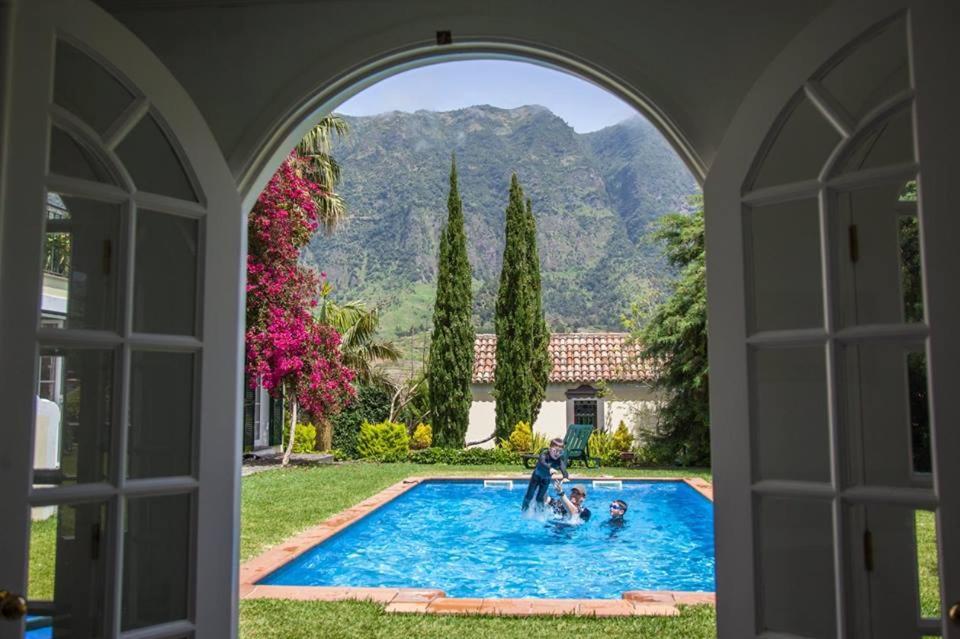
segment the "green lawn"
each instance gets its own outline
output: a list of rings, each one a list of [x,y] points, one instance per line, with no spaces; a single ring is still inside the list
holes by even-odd
[[[706,639],[715,637],[714,610],[709,606],[684,608],[680,617],[648,617],[595,619],[571,617],[537,617],[525,618],[387,614],[380,605],[357,602],[301,602],[274,600],[248,600],[241,603],[240,627],[242,639],[312,639],[382,638],[388,639],[529,639],[533,637],[555,637],[559,639],[577,639],[587,637],[646,639]]]
[[[303,602],[268,600],[241,601],[240,626],[242,639],[284,639],[374,637],[486,639],[557,635],[682,639],[714,638],[715,615],[712,606],[684,607],[679,618],[588,619],[569,617],[505,618],[408,615],[386,614],[378,604],[354,602]],[[342,465],[270,470],[242,479],[241,556],[245,560],[402,479],[414,475],[480,475],[519,471],[518,465],[462,466],[351,463]],[[939,616],[935,526],[932,512],[917,512],[918,561],[921,607],[924,616]],[[30,554],[30,598],[47,599],[53,594],[56,530],[55,519],[33,524]],[[681,472],[608,468],[587,471],[577,468],[572,472],[590,476],[605,474],[621,476],[677,476]],[[684,471],[684,475],[711,479],[708,471]]]

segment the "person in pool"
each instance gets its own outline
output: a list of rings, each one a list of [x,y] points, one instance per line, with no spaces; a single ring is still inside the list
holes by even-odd
[[[553,508],[556,513],[562,515],[565,519],[578,520],[584,522],[589,521],[592,512],[584,504],[587,495],[584,487],[580,485],[576,485],[571,488],[569,496],[566,495],[563,486],[562,481],[558,479],[554,484],[558,497],[556,500],[547,496],[545,504]]]
[[[610,519],[608,523],[613,527],[620,527],[624,525],[624,517],[627,510],[627,502],[617,499],[612,501],[609,507]]]
[[[566,461],[563,457],[563,440],[559,438],[551,440],[549,448],[539,456],[537,463],[531,475],[527,490],[523,500],[521,510],[527,511],[535,495],[537,505],[543,504],[547,496],[547,491],[553,474],[557,472],[566,480],[569,476],[566,467]]]

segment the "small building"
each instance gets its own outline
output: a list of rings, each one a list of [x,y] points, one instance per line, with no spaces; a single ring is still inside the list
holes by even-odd
[[[545,399],[532,430],[550,437],[564,437],[567,425],[573,423],[591,424],[609,432],[623,420],[635,435],[639,429],[650,427],[656,418],[657,397],[652,388],[653,371],[649,363],[640,358],[640,345],[631,342],[627,333],[552,333],[548,347],[552,364]],[[475,353],[472,386],[473,398],[466,441],[471,442],[486,439],[493,433],[495,426],[495,401],[492,395],[496,364],[496,334],[477,334],[475,341]],[[488,447],[495,445],[492,440],[483,444]]]

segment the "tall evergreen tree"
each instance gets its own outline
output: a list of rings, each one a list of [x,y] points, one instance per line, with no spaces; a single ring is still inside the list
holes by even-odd
[[[531,358],[531,347],[535,330],[532,311],[533,285],[529,269],[528,220],[523,193],[515,173],[511,180],[508,205],[506,210],[505,245],[496,306],[495,329],[497,337],[494,394],[496,402],[496,418],[495,435],[499,439],[508,437],[518,421],[532,422],[531,398],[534,394],[534,379]]]
[[[447,222],[441,234],[439,253],[437,289],[433,318],[433,329],[428,366],[429,384],[429,400],[435,445],[443,447],[464,447],[472,395],[470,386],[473,367],[475,336],[472,321],[472,285],[471,270],[467,253],[462,204],[458,190],[455,158],[451,166]]]
[[[531,424],[536,420],[546,393],[546,389],[552,364],[549,355],[549,345],[550,333],[545,319],[542,300],[540,264],[536,235],[536,222],[533,214],[531,201],[526,199],[526,235],[528,266],[531,285],[531,318],[533,330],[530,351],[530,358],[532,377],[531,394],[530,398]]]
[[[645,326],[637,328],[634,332],[644,346],[643,356],[660,364],[654,386],[666,396],[656,431],[647,440],[647,451],[655,461],[660,463],[707,466],[710,460],[705,259],[704,224],[702,196],[692,198],[695,211],[692,215],[672,214],[660,218],[654,237],[664,243],[666,258],[670,264],[680,269],[680,274],[669,295],[652,313]]]

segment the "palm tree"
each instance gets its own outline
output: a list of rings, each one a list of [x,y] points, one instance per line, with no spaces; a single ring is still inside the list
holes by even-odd
[[[330,152],[334,135],[338,138],[349,133],[348,123],[340,116],[331,114],[321,119],[304,137],[296,147],[297,154],[307,161],[307,177],[321,187],[323,194],[316,200],[320,210],[320,224],[328,235],[346,216],[345,204],[335,190],[341,179],[340,167]]]
[[[389,381],[383,371],[374,366],[379,361],[397,361],[401,354],[399,349],[392,341],[377,340],[380,318],[380,310],[376,307],[368,307],[364,302],[352,301],[340,304],[329,298],[329,284],[325,283],[321,295],[321,301],[316,314],[319,321],[336,329],[341,335],[341,349],[344,364],[355,372],[358,383],[389,385]]]

